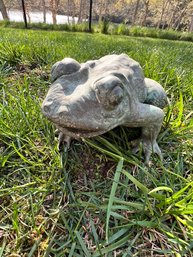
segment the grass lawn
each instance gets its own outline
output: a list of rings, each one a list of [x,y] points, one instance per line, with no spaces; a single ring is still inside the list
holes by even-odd
[[[189,257],[193,256],[193,145],[193,43],[109,35],[12,29],[0,28],[0,199],[0,257],[30,257],[34,256],[45,257],[53,256],[60,257],[102,256],[141,257],[161,256],[174,257]],[[81,141],[74,141],[69,152],[60,154],[57,149],[57,140],[54,136],[54,127],[41,113],[40,106],[50,83],[49,77],[51,66],[57,61],[69,56],[80,62],[98,58],[111,53],[125,53],[140,63],[144,70],[145,76],[154,79],[164,86],[170,100],[170,107],[165,109],[166,115],[158,141],[164,156],[163,162],[153,155],[151,167],[146,167],[143,163],[141,155],[132,155],[130,146],[131,134],[128,128],[118,128],[102,136]]]

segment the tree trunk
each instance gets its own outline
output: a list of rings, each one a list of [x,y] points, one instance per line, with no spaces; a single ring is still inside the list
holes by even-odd
[[[31,19],[30,14],[31,7],[29,3],[27,2],[25,5],[26,14],[28,18],[28,22],[31,23]]]
[[[70,22],[70,0],[68,0],[67,3],[67,15],[68,25]]]
[[[140,1],[141,0],[137,0],[136,3],[133,16],[132,19],[132,25],[135,25],[136,21],[136,19],[139,7]]]
[[[109,0],[101,0],[99,4],[98,3],[99,7],[98,20],[99,24],[100,23],[104,20],[106,20],[106,17],[108,13],[108,9],[110,2],[109,4]]]
[[[191,18],[189,28],[189,32],[193,32],[193,15],[192,13]]]
[[[112,0],[106,0],[104,3],[105,8],[104,9],[104,20],[106,21],[107,18],[106,18],[109,13],[109,8],[111,1]]]
[[[146,24],[146,20],[148,15],[149,7],[149,0],[144,0],[145,10],[144,16],[142,22],[142,26],[145,26]]]
[[[103,0],[101,0],[99,4],[99,15],[98,22],[101,23],[102,21],[102,17],[103,19],[102,15],[103,16],[104,5]]]
[[[173,12],[171,14],[171,18],[168,24],[168,28],[172,28],[173,20],[174,22],[175,18],[178,8],[179,0],[176,2],[176,4],[173,9]]]
[[[80,0],[79,12],[78,21],[79,23],[82,22],[82,18],[83,4],[83,0]]]
[[[2,14],[4,20],[9,20],[8,14],[6,8],[6,7],[3,0],[0,0],[0,10]]]
[[[46,9],[45,0],[42,0],[43,12],[43,22],[46,23]]]
[[[181,12],[181,13],[178,18],[173,27],[175,30],[178,30],[182,21],[184,17],[184,15],[186,11],[187,8],[185,7]]]
[[[76,8],[76,4],[74,0],[68,0],[69,14],[70,12],[71,19],[71,23],[73,23],[74,25],[75,21]]]
[[[51,10],[52,14],[53,24],[57,24],[57,18],[56,20],[57,10],[57,5],[56,0],[50,0]]]
[[[163,17],[165,13],[167,6],[169,2],[169,0],[165,0],[167,1],[163,0],[161,14],[160,19],[157,25],[157,28],[161,28]]]

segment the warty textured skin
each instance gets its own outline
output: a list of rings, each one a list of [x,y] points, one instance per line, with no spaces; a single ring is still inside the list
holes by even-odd
[[[146,162],[148,163],[152,152],[157,153],[162,159],[162,155],[156,140],[158,135],[163,121],[164,113],[162,110],[167,104],[167,97],[165,92],[161,85],[155,81],[144,77],[142,69],[138,63],[124,54],[120,55],[108,55],[103,57],[98,60],[93,60],[80,64],[75,60],[70,58],[66,58],[54,64],[51,73],[51,84],[46,97],[42,105],[42,111],[45,116],[54,123],[59,132],[59,143],[65,141],[69,144],[70,138],[93,137],[104,133],[118,126],[141,127],[142,131],[141,137],[136,142],[133,152],[139,151],[139,144],[142,143],[144,153]]]

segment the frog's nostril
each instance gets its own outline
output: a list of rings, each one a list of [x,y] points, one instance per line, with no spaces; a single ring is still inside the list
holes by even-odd
[[[50,108],[53,102],[54,101],[47,101],[43,104],[43,108],[44,112],[49,113],[51,109],[52,108]]]
[[[65,106],[60,106],[58,110],[58,115],[61,117],[66,116],[68,113],[69,112],[67,107]]]

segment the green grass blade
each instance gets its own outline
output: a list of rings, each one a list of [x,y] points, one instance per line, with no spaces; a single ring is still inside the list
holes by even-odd
[[[108,243],[108,238],[109,222],[111,213],[111,209],[113,204],[116,191],[119,181],[119,180],[123,166],[123,158],[121,158],[118,163],[115,173],[113,183],[112,185],[110,194],[109,199],[107,210],[106,227],[106,239]]]
[[[151,195],[156,192],[161,191],[165,191],[173,193],[173,190],[171,188],[164,186],[161,186],[157,187],[150,191],[148,194]]]
[[[80,237],[80,233],[77,231],[75,231],[75,234],[81,246],[83,253],[84,251],[85,256],[91,257],[91,255],[88,250],[81,236]]]
[[[73,242],[71,246],[71,247],[68,257],[73,257],[74,255],[75,248],[76,246],[76,242]]]
[[[113,242],[118,240],[125,234],[129,232],[130,228],[123,228],[121,229],[117,232],[111,236],[109,238],[108,243],[109,245],[113,243]]]
[[[180,190],[175,193],[170,197],[166,198],[165,202],[167,203],[165,204],[168,204],[174,201],[183,196],[183,193],[191,186],[193,186],[193,182],[192,182],[190,183],[189,183],[184,187]]]
[[[122,172],[128,179],[129,177],[129,181],[130,179],[140,190],[141,188],[141,190],[144,194],[148,194],[149,190],[149,189],[140,182],[135,178],[128,172],[126,170],[122,170]]]
[[[132,202],[121,200],[117,198],[114,198],[114,202],[124,206],[126,206],[126,208],[130,207],[134,209],[136,209],[140,211],[144,210],[144,204],[137,202]]]
[[[0,248],[0,257],[3,257],[3,253],[5,249],[6,245],[6,240],[3,240],[3,242]]]
[[[92,256],[92,257],[96,257],[101,256],[101,254],[102,252],[102,256],[105,256],[105,254],[112,253],[113,251],[114,250],[121,247],[123,245],[127,244],[130,237],[129,233],[128,235],[127,235],[118,241],[105,247],[106,248],[101,249],[101,252],[98,252],[100,251],[95,252]]]

